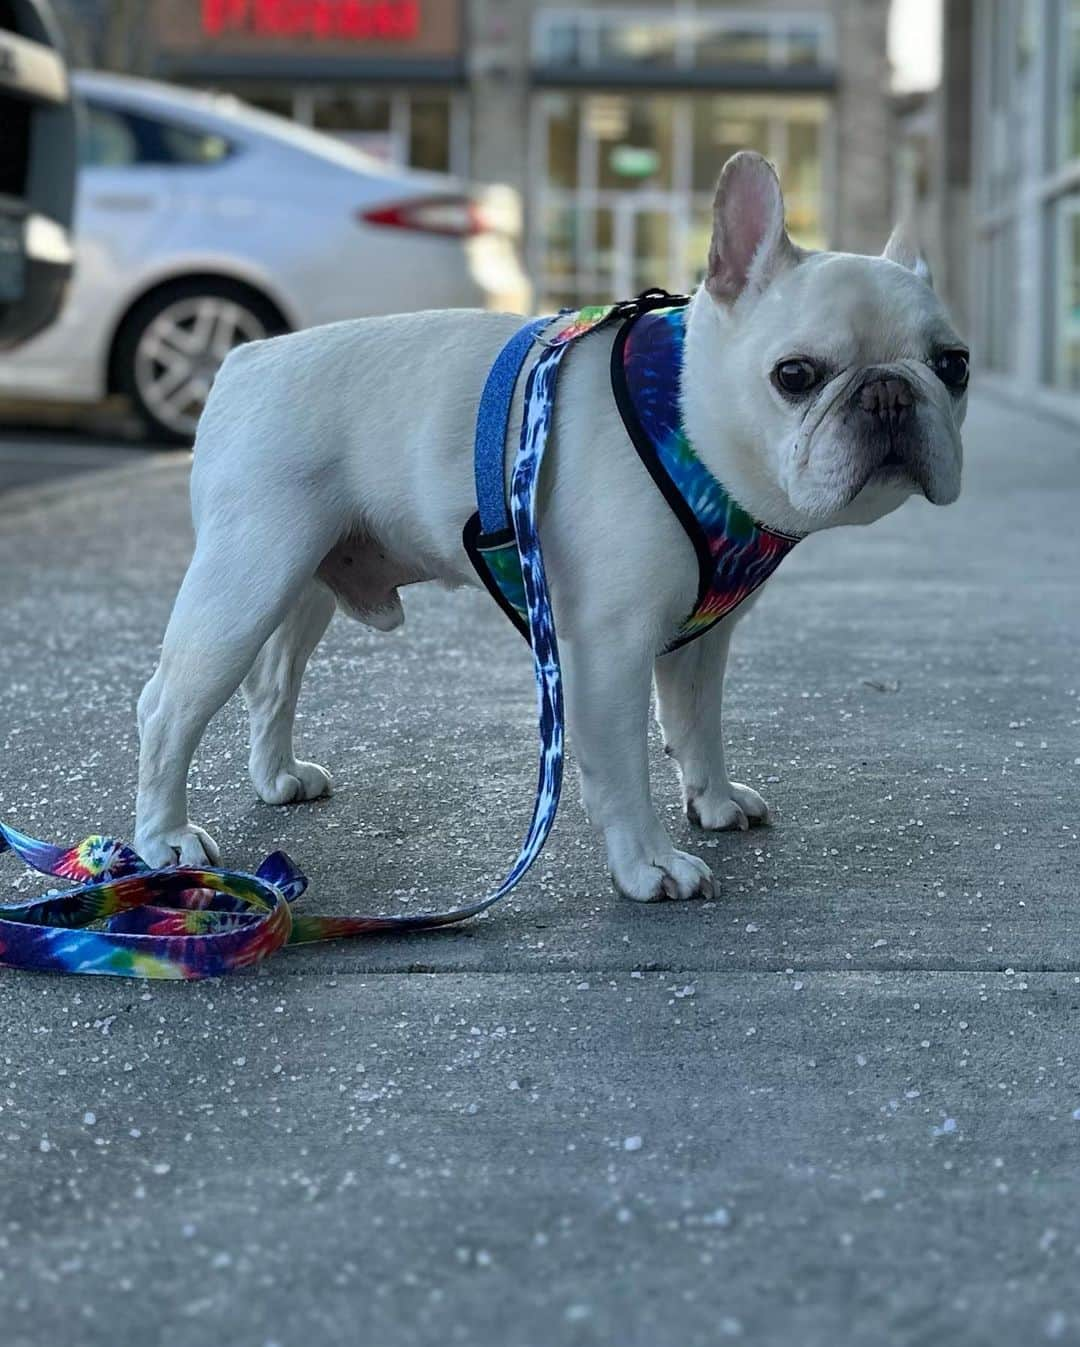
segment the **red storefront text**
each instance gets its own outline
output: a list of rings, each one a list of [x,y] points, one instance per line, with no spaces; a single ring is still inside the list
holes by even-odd
[[[420,0],[202,0],[202,28],[210,36],[238,33],[270,37],[295,37],[364,41],[409,41],[418,38],[420,30]]]

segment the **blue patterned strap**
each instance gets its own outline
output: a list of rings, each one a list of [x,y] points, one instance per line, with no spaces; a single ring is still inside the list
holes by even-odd
[[[506,499],[505,466],[505,449],[513,398],[521,371],[538,336],[553,320],[549,318],[540,318],[527,323],[505,345],[493,365],[484,387],[478,413],[475,441],[475,479],[481,531],[487,535],[510,528],[510,517]]]

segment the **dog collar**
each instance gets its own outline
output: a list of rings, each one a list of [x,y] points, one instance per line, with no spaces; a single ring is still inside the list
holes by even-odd
[[[733,611],[767,580],[800,539],[757,524],[704,465],[685,431],[680,393],[687,299],[649,291],[635,302],[561,315],[554,336],[541,336],[554,322],[550,318],[527,325],[508,343],[493,367],[482,399],[477,438],[476,471],[478,510],[465,526],[464,544],[479,577],[516,627],[528,639],[527,607],[516,538],[506,510],[504,456],[509,409],[518,372],[535,340],[554,347],[575,341],[620,317],[623,321],[612,348],[611,377],[614,400],[638,456],[686,533],[698,561],[698,586],[693,608],[664,646],[665,654],[696,639]]]

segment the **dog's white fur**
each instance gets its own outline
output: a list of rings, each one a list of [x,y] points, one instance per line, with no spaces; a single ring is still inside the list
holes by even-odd
[[[165,635],[160,665],[139,700],[141,750],[135,846],[152,865],[217,863],[218,847],[187,817],[186,780],[191,758],[211,716],[241,685],[251,718],[251,776],[260,797],[273,804],[315,798],[330,789],[326,771],[293,755],[293,716],[305,665],[338,604],[368,625],[387,630],[403,621],[399,586],[432,579],[451,585],[477,583],[461,542],[462,525],[475,508],[471,444],[480,391],[494,357],[521,322],[516,316],[442,312],[348,322],[242,347],[225,362],[199,428],[191,485],[197,545]],[[872,520],[893,509],[917,487],[939,504],[956,498],[964,399],[948,392],[927,364],[934,347],[960,345],[909,244],[895,236],[882,258],[800,253],[787,238],[776,175],[760,156],[742,153],[726,164],[718,190],[708,277],[689,308],[683,390],[685,421],[692,441],[713,472],[759,522],[792,533]],[[693,549],[639,461],[615,411],[609,384],[610,336],[595,335],[573,350],[565,362],[543,486],[540,530],[565,668],[568,714],[590,820],[603,833],[615,886],[639,900],[712,894],[712,874],[700,859],[675,849],[649,798],[647,724],[653,675],[666,744],[680,767],[687,814],[705,829],[745,828],[768,817],[762,798],[727,775],[721,733],[721,692],[733,617],[677,653],[656,656],[690,608],[698,579]],[[919,435],[904,471],[881,472],[887,448],[852,429],[851,392],[868,366],[907,377],[916,394]],[[811,402],[786,399],[769,379],[776,362],[795,353],[817,357],[836,373]],[[516,444],[520,423],[520,391],[509,443]]]

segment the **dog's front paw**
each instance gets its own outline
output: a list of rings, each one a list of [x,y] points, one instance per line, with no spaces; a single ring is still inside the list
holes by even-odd
[[[165,868],[180,865],[198,868],[217,867],[220,862],[220,849],[212,837],[202,828],[189,822],[181,828],[162,833],[141,835],[137,833],[135,839],[135,851],[153,868]]]
[[[709,788],[702,792],[688,795],[685,806],[686,817],[691,824],[704,830],[713,831],[738,829],[744,831],[753,826],[766,825],[770,822],[769,806],[755,790],[735,782],[728,782],[719,790]]]
[[[322,767],[314,763],[294,760],[274,771],[252,772],[252,778],[257,793],[264,802],[274,805],[282,805],[318,799],[331,793],[332,787],[330,774]]]
[[[625,898],[641,902],[714,897],[715,889],[712,872],[703,861],[686,853],[671,849],[657,856],[645,855],[613,861],[611,873],[615,888]]]

